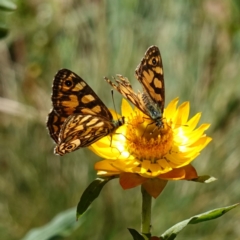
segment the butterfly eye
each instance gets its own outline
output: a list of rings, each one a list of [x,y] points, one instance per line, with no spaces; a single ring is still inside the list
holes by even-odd
[[[152,59],[152,63],[154,66],[158,63],[157,62],[156,58],[154,58]]]
[[[72,86],[72,82],[70,80],[67,80],[66,82],[65,80],[65,84],[67,87],[71,87]]]

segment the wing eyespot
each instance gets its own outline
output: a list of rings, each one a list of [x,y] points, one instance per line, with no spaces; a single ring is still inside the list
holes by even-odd
[[[152,65],[156,66],[157,65],[157,61],[156,58],[153,58],[152,61]]]
[[[72,145],[67,146],[66,149],[68,150],[72,150],[74,147],[74,145],[70,144]]]
[[[72,85],[72,81],[68,80],[67,81],[66,79],[65,84],[67,87],[71,87]]]

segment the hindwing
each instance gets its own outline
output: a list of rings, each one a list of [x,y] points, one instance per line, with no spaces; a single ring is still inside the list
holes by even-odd
[[[82,147],[87,147],[96,141],[107,135],[112,133],[119,126],[123,124],[120,122],[112,122],[100,116],[85,114],[87,115],[78,114],[74,114],[67,118],[64,123],[61,129],[59,136],[59,144],[55,147],[54,151],[56,154],[63,155],[70,152],[74,151]]]

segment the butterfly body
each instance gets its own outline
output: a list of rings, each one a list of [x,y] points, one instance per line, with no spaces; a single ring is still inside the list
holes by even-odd
[[[155,46],[150,46],[147,50],[143,58],[140,63],[137,67],[135,71],[135,75],[138,80],[141,84],[143,88],[143,92],[134,93],[134,92],[130,83],[127,78],[126,78],[121,75],[117,75],[116,84],[111,81],[107,78],[104,79],[115,89],[119,92],[126,98],[130,101],[145,114],[151,118],[159,129],[164,126],[162,121],[164,108],[165,95],[164,82],[163,68],[162,61],[159,49]]]
[[[144,93],[143,93],[141,97],[142,97],[144,103],[146,115],[148,115],[155,123],[157,127],[161,127],[162,126],[162,122],[161,120],[163,116],[160,108],[157,104],[153,102],[151,98],[150,98],[148,94]]]
[[[53,82],[52,93],[52,98],[53,108],[49,115],[48,114],[47,126],[50,135],[57,144],[55,148],[55,153],[61,155],[74,151],[82,147],[87,147],[103,137],[113,133],[119,127],[124,124],[124,117],[114,121],[112,114],[96,94],[81,77],[67,69],[61,69],[56,75]]]

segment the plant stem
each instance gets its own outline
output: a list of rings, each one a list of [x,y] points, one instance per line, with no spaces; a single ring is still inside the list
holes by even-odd
[[[142,211],[141,228],[141,233],[148,238],[145,239],[149,239],[151,236],[150,229],[151,231],[151,211],[152,197],[147,193],[143,187],[141,187],[142,197]]]

